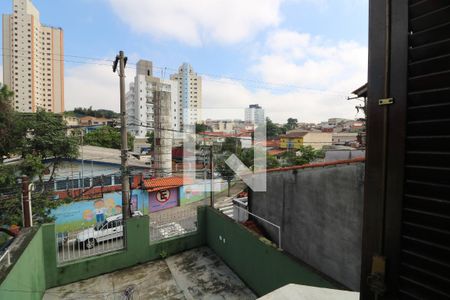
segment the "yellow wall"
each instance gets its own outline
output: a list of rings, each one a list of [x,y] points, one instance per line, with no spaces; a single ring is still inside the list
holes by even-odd
[[[303,144],[303,138],[287,138],[283,137],[285,138],[280,138],[280,148],[289,149],[300,149],[300,148]]]

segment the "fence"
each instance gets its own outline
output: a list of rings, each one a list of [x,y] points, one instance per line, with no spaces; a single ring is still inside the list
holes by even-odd
[[[154,242],[178,236],[197,231],[197,206],[193,205],[192,206],[180,207],[176,207],[158,212],[150,213],[150,242]]]
[[[221,203],[216,203],[215,208],[222,213],[233,219],[237,222],[244,222],[248,220],[248,215],[252,216],[257,219],[268,224],[276,229],[278,233],[278,239],[276,242],[279,249],[282,249],[281,242],[282,244],[281,237],[281,227],[251,212],[247,210],[248,204],[248,198],[234,198],[230,203],[229,198]]]
[[[102,222],[97,223],[94,225],[75,232],[56,233],[57,255],[58,264],[60,264],[78,259],[92,256],[100,254],[119,250],[124,248],[123,235],[124,230],[122,220],[122,215],[117,215],[108,218]]]
[[[8,248],[2,255],[1,253],[0,260],[0,266],[6,265],[4,266],[8,267],[11,263],[10,252]]]

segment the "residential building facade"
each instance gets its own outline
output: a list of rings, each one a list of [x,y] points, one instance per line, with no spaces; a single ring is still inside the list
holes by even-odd
[[[257,104],[251,104],[253,105],[249,105],[249,107],[245,109],[245,122],[247,123],[256,124],[254,125],[264,124],[265,120],[265,113],[263,108]]]
[[[38,108],[57,113],[64,112],[64,44],[63,29],[45,26],[40,23],[40,16],[39,12],[30,0],[13,0],[13,13],[9,15],[4,15],[2,20],[3,26],[3,74],[4,82],[14,93],[13,105],[15,110],[21,112],[36,112]]]
[[[191,65],[187,63],[183,63],[179,68],[177,73],[170,76],[170,79],[178,83],[178,94],[179,102],[177,103],[173,102],[173,122],[176,123],[179,130],[183,130],[186,124],[194,125],[202,120],[202,78],[194,70]]]
[[[208,119],[203,123],[206,125],[210,127],[211,128],[213,132],[224,132],[231,133],[239,131],[246,129],[245,122],[241,120],[216,120]]]
[[[332,133],[311,131],[311,132],[293,130],[288,132],[284,135],[280,136],[280,148],[285,149],[289,149],[298,150],[302,146],[310,146],[315,149],[319,150],[323,148],[323,146],[328,146],[332,145]]]
[[[170,107],[164,112],[170,115],[171,123],[165,119],[165,123],[170,123],[166,129],[175,130],[179,130],[178,115],[177,117],[178,107],[178,82],[159,78],[153,76],[153,65],[151,61],[143,60],[139,60],[137,64],[137,69],[134,81],[130,83],[129,90],[126,95],[127,99],[127,103],[126,107],[130,132],[136,136],[142,138],[146,136],[147,132],[155,130],[155,95],[163,95],[156,92],[164,92],[163,100],[171,102],[159,105],[165,108]]]

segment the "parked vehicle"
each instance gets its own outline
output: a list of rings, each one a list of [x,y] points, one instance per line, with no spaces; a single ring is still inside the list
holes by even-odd
[[[118,239],[123,237],[123,231],[122,214],[118,214],[107,218],[104,222],[97,223],[93,226],[87,229],[82,231],[77,234],[76,243],[79,247],[86,249],[92,249],[96,245],[107,241],[112,240]],[[132,216],[135,217],[144,215],[139,211],[135,211]]]

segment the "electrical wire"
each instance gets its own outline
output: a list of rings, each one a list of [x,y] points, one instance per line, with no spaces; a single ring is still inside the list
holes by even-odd
[[[249,78],[243,78],[227,76],[220,74],[205,73],[197,72],[198,75],[203,76],[205,80],[228,85],[236,85],[236,82],[246,83],[251,85],[269,90],[289,89],[306,90],[313,92],[331,94],[338,96],[347,96],[349,93],[342,91],[335,91],[310,87],[267,82]],[[114,60],[85,56],[64,54],[63,57],[69,57],[83,59],[82,61],[78,60],[68,60],[64,58],[61,59],[53,58],[54,54],[50,52],[43,52],[38,54],[53,56],[51,58],[43,59],[45,61],[52,61],[74,63],[78,64],[95,65],[111,67]],[[3,56],[15,56],[29,59],[30,55],[31,55],[30,50],[22,49],[1,48],[3,51]],[[169,70],[174,72],[178,72],[178,68],[152,65],[153,68],[165,71]],[[29,55],[22,55],[15,53],[5,53],[4,50],[25,52]],[[127,66],[133,65],[129,69],[137,70],[137,63],[128,61]],[[110,64],[103,63],[108,61]],[[230,81],[224,81],[224,79],[228,80]]]

